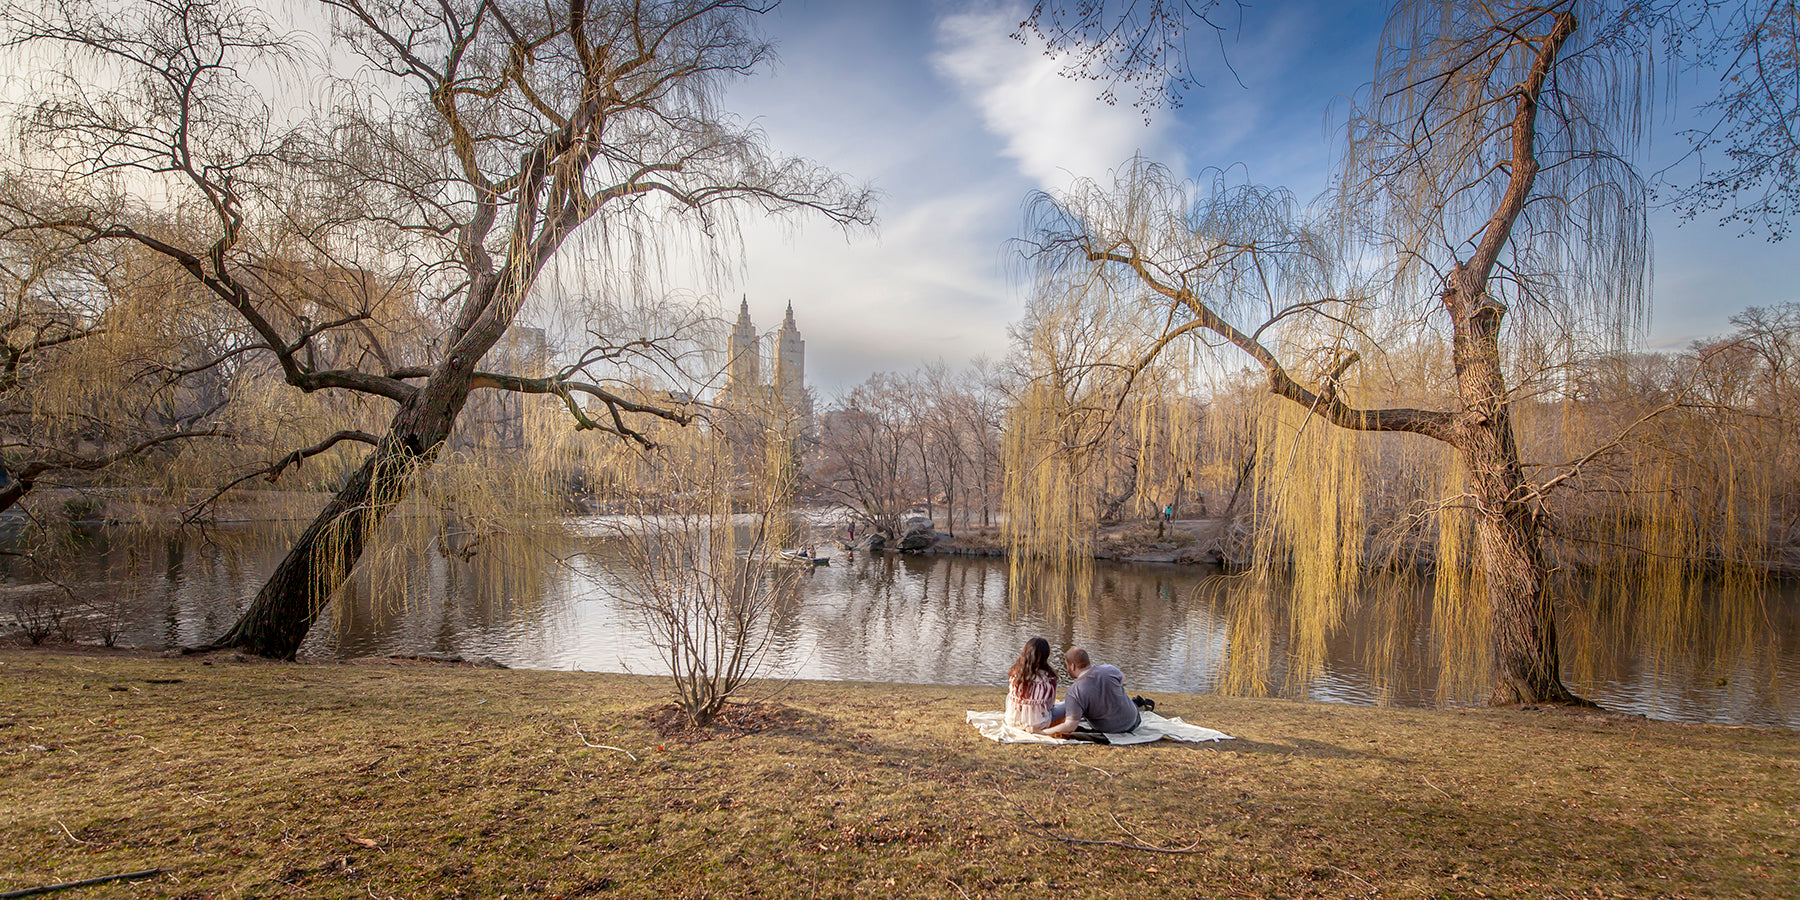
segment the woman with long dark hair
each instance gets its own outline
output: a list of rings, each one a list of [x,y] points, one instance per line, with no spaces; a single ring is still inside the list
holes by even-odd
[[[1033,637],[1027,641],[1009,673],[1009,690],[1005,708],[1005,722],[1009,726],[1035,733],[1054,724],[1052,712],[1059,677],[1049,663],[1050,645],[1043,637]]]

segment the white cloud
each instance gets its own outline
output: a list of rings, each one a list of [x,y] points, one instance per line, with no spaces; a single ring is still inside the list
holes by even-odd
[[[945,79],[934,76],[929,57],[938,46],[938,23],[921,15],[922,4],[789,6],[780,14],[783,65],[772,75],[735,86],[727,107],[758,122],[779,150],[816,159],[882,191],[879,232],[848,238],[826,223],[803,217],[787,227],[752,220],[745,223],[743,276],[719,291],[727,317],[735,317],[740,293],[747,296],[753,320],[761,330],[776,329],[789,300],[807,345],[807,381],[825,397],[840,393],[877,371],[909,371],[938,359],[958,367],[978,356],[999,357],[1007,350],[1007,327],[1021,312],[1017,292],[1009,286],[1004,265],[1007,239],[1018,232],[1021,200],[1036,181],[1021,175],[973,104]],[[978,26],[1004,42],[1010,27],[1004,17]]]
[[[1182,172],[1181,154],[1165,140],[1165,128],[1155,119],[1147,126],[1141,113],[1127,105],[1109,105],[1097,99],[1094,83],[1064,77],[1058,59],[1046,56],[1041,45],[1024,45],[1010,36],[1023,16],[1023,10],[1010,6],[945,15],[938,22],[933,66],[979,111],[986,128],[1004,142],[1004,153],[1015,161],[1021,172],[1043,188],[1064,188],[1075,178],[1103,178],[1139,151]]]
[[[1005,282],[996,233],[1010,224],[1017,208],[1015,198],[949,190],[942,194],[902,197],[889,206],[880,236],[846,240],[832,229],[811,226],[784,237],[765,232],[746,235],[747,255],[754,263],[744,281],[754,321],[764,331],[778,326],[786,303],[791,301],[807,347],[807,381],[826,395],[842,392],[876,371],[907,371],[939,359],[957,367],[978,356],[997,357],[1005,352],[1006,327],[1020,313]]]

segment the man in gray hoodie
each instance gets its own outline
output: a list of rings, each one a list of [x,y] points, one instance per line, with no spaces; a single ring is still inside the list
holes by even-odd
[[[1124,688],[1122,671],[1113,665],[1092,665],[1088,653],[1080,647],[1071,647],[1065,654],[1066,668],[1073,680],[1067,689],[1064,701],[1055,705],[1052,711],[1054,724],[1041,733],[1059,738],[1075,731],[1085,718],[1087,725],[1086,730],[1104,733],[1125,733],[1136,729],[1142,721],[1138,709]]]

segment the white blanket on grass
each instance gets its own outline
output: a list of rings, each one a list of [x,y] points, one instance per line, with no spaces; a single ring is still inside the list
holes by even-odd
[[[1166,738],[1177,741],[1194,742],[1229,740],[1233,737],[1222,732],[1185,722],[1178,717],[1166,718],[1153,712],[1141,712],[1141,724],[1131,732],[1105,735],[1111,745],[1147,743]],[[1001,743],[1034,743],[1069,744],[1092,743],[1073,740],[1066,740],[1026,731],[1006,725],[1004,711],[966,711],[966,721],[985,737]]]

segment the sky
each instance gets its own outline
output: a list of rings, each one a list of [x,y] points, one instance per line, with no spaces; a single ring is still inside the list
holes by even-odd
[[[1351,93],[1371,77],[1384,4],[1274,0],[1245,6],[1222,42],[1228,70],[1213,52],[1180,109],[1143,114],[1124,103],[1111,107],[1097,98],[1097,85],[1060,76],[1056,61],[1010,37],[1023,17],[1024,4],[996,0],[787,0],[762,23],[779,54],[775,68],[731,86],[723,105],[761,128],[777,152],[810,158],[880,191],[879,224],[873,231],[847,234],[823,222],[746,223],[741,276],[719,300],[730,316],[744,297],[760,330],[776,329],[789,302],[805,340],[807,381],[827,401],[879,371],[906,372],[937,361],[958,368],[980,357],[997,360],[1008,351],[1008,329],[1024,312],[1025,294],[1014,238],[1023,232],[1024,204],[1033,191],[1062,189],[1078,178],[1103,178],[1137,152],[1189,177],[1218,166],[1310,199],[1326,186],[1340,121]],[[1682,225],[1671,213],[1653,212],[1653,313],[1642,340],[1651,349],[1674,349],[1730,330],[1729,317],[1746,308],[1800,299],[1800,240],[1774,244],[1702,221]],[[1673,103],[1658,117],[1649,150],[1650,168],[1680,155],[1679,110]],[[1698,99],[1706,86],[1690,76],[1677,85],[1676,97]]]

